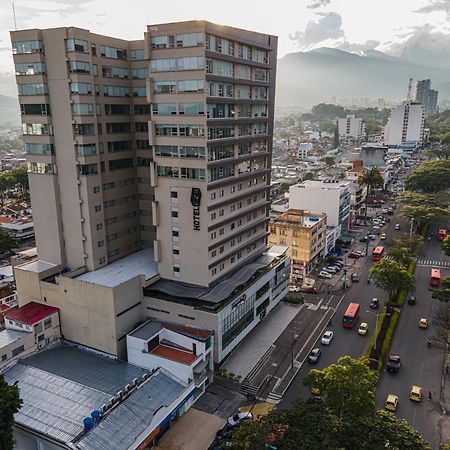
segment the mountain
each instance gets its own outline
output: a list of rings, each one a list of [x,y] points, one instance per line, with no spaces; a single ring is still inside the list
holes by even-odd
[[[403,58],[388,55],[382,52],[374,50],[369,50],[360,54],[356,54],[333,48],[320,48],[311,51],[288,54],[278,61],[276,102],[278,106],[297,106],[306,108],[321,102],[329,102],[331,97],[348,98],[366,97],[371,98],[401,99],[406,97],[408,83],[410,78],[417,79],[432,79],[432,85],[436,87],[441,84],[448,83],[450,79],[450,69],[429,67],[415,63]],[[439,98],[443,99],[448,96],[448,89],[444,89]]]
[[[16,127],[20,126],[21,121],[20,118],[20,110],[18,101],[17,97],[12,97],[0,95],[0,127],[8,127],[12,126]]]

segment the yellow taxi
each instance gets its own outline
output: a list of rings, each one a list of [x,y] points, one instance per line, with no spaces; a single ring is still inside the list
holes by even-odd
[[[368,330],[368,324],[364,322],[362,323],[361,323],[358,329],[358,334],[363,336],[367,334]]]
[[[421,402],[422,398],[422,388],[418,386],[413,385],[411,388],[410,394],[409,399],[416,402]]]
[[[386,409],[393,412],[397,409],[398,405],[398,396],[397,396],[393,394],[389,394],[386,401],[385,405],[385,409]]]
[[[428,326],[428,319],[424,318],[422,318],[420,319],[418,324],[419,328],[427,328]]]

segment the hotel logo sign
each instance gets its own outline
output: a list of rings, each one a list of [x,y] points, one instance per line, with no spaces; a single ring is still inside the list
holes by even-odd
[[[196,232],[200,230],[200,214],[201,194],[201,190],[198,188],[192,188],[191,195],[191,203],[193,207],[193,228]]]

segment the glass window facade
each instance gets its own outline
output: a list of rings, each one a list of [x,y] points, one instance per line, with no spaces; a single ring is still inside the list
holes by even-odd
[[[127,79],[128,77],[128,69],[126,68],[118,67],[114,67],[102,66],[102,73],[103,77],[109,77],[114,78]]]
[[[89,95],[93,94],[92,93],[92,84],[90,83],[83,83],[71,82],[70,85],[70,90],[72,94]]]
[[[18,85],[18,89],[19,95],[26,95],[30,96],[35,95],[47,95],[48,93],[48,88],[47,84],[38,83],[34,83],[32,84],[20,84]]]
[[[175,93],[176,91],[176,85],[177,87],[176,81],[153,81],[153,92],[156,93]]]
[[[128,97],[129,97],[130,93],[129,87],[122,86],[118,86],[104,85],[103,88],[103,92],[104,96]]]
[[[90,65],[88,62],[82,61],[72,60],[68,62],[69,73],[84,73],[89,74],[90,72]]]
[[[72,114],[75,115],[93,115],[94,113],[94,104],[90,103],[76,103],[72,104]]]
[[[196,116],[197,115],[204,115],[205,111],[205,104],[203,103],[182,103],[178,104],[178,111],[180,115]]]
[[[44,155],[49,156],[54,154],[54,148],[53,144],[42,144],[32,143],[28,143],[26,144],[25,145],[26,153],[29,155]]]
[[[233,63],[225,61],[210,59],[206,60],[206,73],[220,76],[229,77],[234,77],[234,72]]]
[[[204,80],[180,80],[182,81],[178,81],[178,92],[181,93],[193,93],[204,92]]]
[[[29,173],[42,174],[56,174],[57,172],[57,168],[55,164],[50,163],[32,162],[28,162],[27,165],[27,170]]]
[[[85,40],[75,39],[68,39],[66,42],[66,47],[68,52],[76,51],[78,52],[89,53],[89,42]]]
[[[131,50],[130,53],[131,60],[144,60],[145,58],[145,56],[144,49],[137,49],[135,50]]]
[[[31,123],[24,123],[23,125],[22,123],[23,134],[26,135],[53,135],[53,125],[49,124]]]
[[[100,46],[100,52],[101,56],[108,58],[114,59],[127,60],[127,50],[115,48],[107,46]]]
[[[92,156],[96,154],[96,144],[85,144],[83,145],[75,145],[75,151],[77,156]]]
[[[156,103],[152,104],[152,114],[155,115],[167,116],[171,115],[175,115],[177,112],[177,104],[175,103]]]
[[[176,46],[179,47],[189,47],[202,45],[204,40],[203,35],[203,33],[185,33],[187,34],[182,34],[176,35]]]
[[[135,69],[131,69],[132,79],[147,79],[149,76],[149,69],[147,68],[133,68]]]
[[[46,73],[46,67],[44,63],[35,62],[31,62],[29,63],[24,63],[16,64],[15,67],[15,74],[18,75],[45,75]]]
[[[13,42],[12,45],[13,50],[13,54],[19,54],[40,53],[44,53],[44,46],[42,41],[38,40],[33,40],[29,41],[23,41]]]

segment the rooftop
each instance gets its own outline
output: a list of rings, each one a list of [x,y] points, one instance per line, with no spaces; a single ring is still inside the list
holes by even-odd
[[[58,311],[58,308],[44,304],[31,301],[25,305],[5,314],[6,318],[16,321],[24,323],[28,325],[33,325],[48,316]]]
[[[0,349],[1,349],[15,342],[23,337],[28,334],[28,332],[6,329],[2,331],[0,331]]]
[[[155,414],[161,407],[170,405],[187,387],[163,370],[157,371],[144,382],[142,377],[147,371],[123,362],[66,344],[60,344],[24,359],[3,373],[8,383],[18,382],[23,403],[22,408],[15,415],[15,422],[63,443],[75,443],[74,448],[96,450],[111,448],[117,450],[128,449],[150,424]],[[84,434],[83,419],[109,402],[112,396],[132,382],[135,377],[143,382],[116,406],[109,410],[97,427]]]
[[[56,268],[58,267],[58,265],[48,262],[41,260],[36,260],[29,263],[24,264],[16,267],[18,269],[33,272],[40,273],[45,271],[49,269]]]
[[[154,257],[153,248],[146,248],[111,263],[106,266],[94,271],[85,273],[76,277],[77,280],[107,287],[115,287],[128,281],[139,275],[143,275],[146,281],[158,275],[157,263],[154,262]]]
[[[311,228],[318,224],[317,223],[326,219],[326,214],[314,214],[309,211],[306,211],[298,209],[290,209],[273,220],[275,224],[297,225],[302,227]]]
[[[151,354],[177,362],[187,365],[191,365],[191,364],[200,357],[191,352],[185,351],[168,345],[158,344],[154,349],[150,351],[150,355]]]

